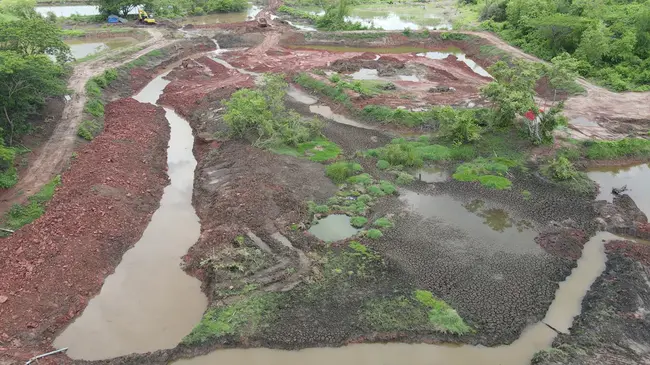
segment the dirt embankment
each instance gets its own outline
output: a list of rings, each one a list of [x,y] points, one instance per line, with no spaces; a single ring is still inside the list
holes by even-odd
[[[55,334],[84,310],[89,299],[98,293],[106,276],[112,272],[126,250],[138,241],[158,205],[167,181],[166,168],[166,151],[169,129],[162,108],[140,103],[132,99],[121,99],[106,106],[105,131],[89,144],[80,149],[70,168],[61,175],[62,182],[42,217],[0,242],[0,354],[0,359],[15,359],[23,361],[40,352],[47,351]]]

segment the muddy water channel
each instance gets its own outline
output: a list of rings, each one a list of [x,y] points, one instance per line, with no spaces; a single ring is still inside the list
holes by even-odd
[[[612,201],[613,196],[611,192],[613,188],[628,187],[624,194],[628,194],[634,201],[642,212],[650,216],[650,164],[638,164],[640,165],[616,166],[611,166],[594,168],[587,170],[588,177],[598,183],[600,188],[597,199],[602,200]]]
[[[456,346],[417,344],[359,344],[336,348],[312,348],[299,351],[287,351],[266,349],[220,350],[207,355],[188,360],[177,361],[175,365],[211,365],[215,364],[232,365],[290,365],[294,364],[327,365],[335,364],[348,365],[373,365],[377,364],[390,365],[465,365],[470,364],[493,365],[527,365],[535,352],[549,347],[557,333],[544,323],[563,331],[570,327],[574,317],[579,314],[582,299],[592,283],[604,270],[606,258],[603,241],[617,238],[613,234],[600,232],[585,244],[583,253],[570,277],[560,285],[555,298],[548,311],[544,320],[528,327],[516,341],[507,346],[487,347],[466,345]]]
[[[180,267],[181,258],[198,239],[200,231],[199,221],[191,203],[196,162],[192,151],[194,138],[190,126],[172,110],[165,108],[166,116],[171,128],[171,134],[168,150],[168,172],[171,182],[165,189],[160,205],[140,240],[127,252],[113,274],[107,278],[100,293],[89,302],[83,314],[54,341],[55,347],[69,347],[67,354],[74,359],[95,360],[174,347],[199,322],[208,302],[200,288],[200,281],[187,275]],[[154,104],[168,82],[161,77],[157,77],[133,98],[141,102]]]

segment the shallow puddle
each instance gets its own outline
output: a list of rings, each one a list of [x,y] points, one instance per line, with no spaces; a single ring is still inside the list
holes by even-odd
[[[535,352],[548,348],[557,334],[544,323],[559,329],[569,328],[575,316],[580,313],[582,299],[593,282],[603,271],[606,259],[602,240],[617,239],[613,234],[600,232],[585,244],[583,255],[578,261],[569,278],[561,284],[556,292],[556,298],[551,305],[543,322],[539,322],[527,328],[517,340],[510,345],[494,347],[464,345],[460,346],[390,343],[386,344],[357,344],[336,348],[311,348],[298,351],[273,350],[264,348],[218,350],[204,356],[175,362],[176,365],[212,365],[216,364],[231,365],[300,365],[304,364],[317,365],[379,365],[467,365],[471,364],[492,365],[528,365]]]
[[[360,230],[353,227],[350,223],[350,217],[342,214],[333,214],[317,221],[319,222],[311,226],[309,232],[318,238],[326,242],[334,242],[351,237],[358,233]]]
[[[454,50],[451,52],[429,52],[419,53],[418,56],[426,57],[432,59],[446,59],[448,56],[453,55],[457,57],[457,60],[464,63],[469,67],[476,73],[481,76],[492,78],[492,76],[482,67],[472,60],[466,57],[466,55],[458,50],[458,53]]]
[[[295,86],[291,85],[290,85],[288,89],[287,94],[296,101],[303,104],[310,105],[317,103],[317,99],[311,96],[305,92],[296,88]]]
[[[400,200],[406,203],[409,209],[426,218],[438,219],[463,231],[484,243],[484,249],[520,253],[536,253],[542,250],[535,242],[534,239],[537,234],[525,221],[517,221],[511,218],[507,212],[502,210],[488,207],[481,201],[476,200],[465,204],[447,195],[431,195],[421,194],[401,188],[400,193]]]
[[[311,113],[317,114],[323,117],[331,120],[338,123],[353,126],[359,128],[375,130],[376,128],[363,123],[357,122],[346,117],[342,115],[334,113],[329,106],[321,105],[310,105],[309,109]]]
[[[449,174],[444,170],[437,167],[426,167],[421,169],[420,169],[415,172],[415,176],[421,181],[429,183],[444,182],[449,178]]]
[[[187,275],[180,267],[181,258],[200,236],[199,220],[192,205],[193,184],[196,162],[192,151],[194,139],[190,125],[172,110],[165,108],[166,116],[171,128],[168,152],[168,172],[171,182],[165,189],[161,202],[139,241],[125,253],[114,274],[107,277],[100,293],[90,300],[82,315],[66,328],[53,344],[57,347],[69,347],[67,355],[74,359],[97,360],[135,353],[139,353],[175,347],[200,320],[207,305],[207,300],[200,288],[200,281]],[[133,98],[141,102],[155,103],[168,81],[158,76]]]
[[[192,25],[205,25],[223,23],[236,23],[254,19],[257,14],[263,9],[259,6],[255,5],[251,5],[247,11],[240,12],[220,13],[197,16],[192,16],[184,18],[180,25],[194,24]]]
[[[376,69],[361,68],[360,70],[349,75],[355,80],[379,80],[380,78],[378,74],[378,70]]]
[[[592,168],[587,170],[588,177],[600,185],[600,189],[597,199],[611,202],[613,198],[612,188],[620,188],[626,185],[628,190],[623,192],[631,197],[643,213],[650,216],[650,164],[636,164],[638,165],[618,166],[611,166]]]
[[[65,43],[69,45],[72,56],[76,59],[81,59],[91,55],[105,50],[125,47],[137,43],[138,39],[127,37],[122,37],[118,38],[98,39],[87,38],[83,39],[66,40]]]

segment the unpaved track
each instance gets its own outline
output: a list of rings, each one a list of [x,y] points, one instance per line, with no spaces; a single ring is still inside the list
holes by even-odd
[[[92,77],[99,74],[105,70],[116,67],[131,61],[147,53],[171,44],[174,40],[165,39],[161,30],[153,28],[146,28],[152,38],[131,47],[146,47],[139,51],[118,60],[108,59],[116,53],[110,53],[92,61],[82,63],[75,67],[68,83],[68,88],[73,92],[72,99],[66,103],[59,123],[49,139],[40,150],[38,155],[21,177],[16,185],[0,195],[0,211],[5,212],[14,204],[23,201],[34,193],[61,171],[72,154],[77,136],[77,129],[82,120],[84,106],[86,102],[85,84]]]
[[[571,118],[584,117],[590,120],[607,121],[612,120],[632,122],[650,122],[650,92],[628,92],[616,93],[594,84],[582,78],[575,80],[586,90],[587,94],[570,97],[565,103],[564,114]],[[510,45],[492,33],[482,32],[465,31],[464,33],[480,37],[488,41],[498,48],[520,58],[534,62],[548,63],[547,62]]]

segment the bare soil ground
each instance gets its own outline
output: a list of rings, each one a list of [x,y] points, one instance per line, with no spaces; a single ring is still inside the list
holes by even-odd
[[[62,182],[42,217],[2,241],[1,248],[0,292],[6,299],[0,306],[0,357],[26,360],[35,354],[47,350],[54,335],[85,308],[87,301],[100,290],[104,279],[120,261],[123,253],[140,238],[153,213],[157,209],[163,188],[167,184],[166,167],[166,150],[169,128],[162,109],[130,99],[122,99],[106,106],[106,130],[92,142],[80,149],[70,168],[62,174]]]

